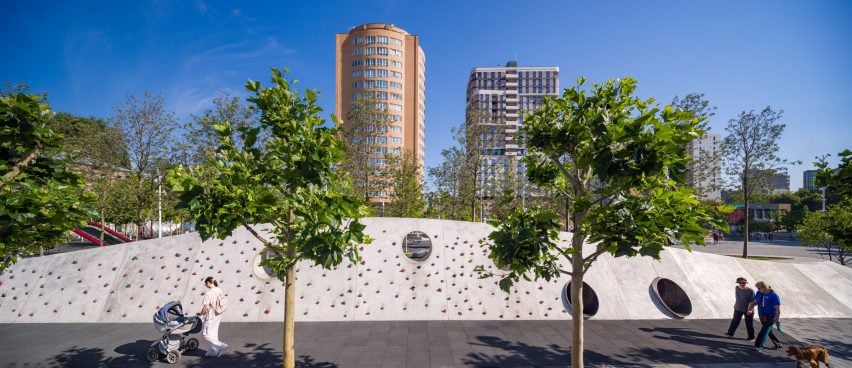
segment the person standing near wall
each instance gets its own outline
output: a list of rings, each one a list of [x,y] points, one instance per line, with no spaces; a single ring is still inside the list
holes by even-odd
[[[204,339],[207,341],[210,347],[205,356],[220,356],[228,346],[228,345],[220,341],[218,337],[218,330],[222,318],[220,305],[224,299],[224,293],[218,286],[218,282],[212,277],[205,278],[205,285],[208,289],[204,296],[202,310],[198,314],[204,321],[202,334]]]
[[[738,277],[736,280],[737,286],[735,286],[735,301],[733,318],[731,322],[726,336],[733,337],[741,321],[744,317],[749,341],[755,338],[753,323],[753,309],[749,307],[753,301],[755,295],[753,289],[747,286],[747,280],[743,277]]]

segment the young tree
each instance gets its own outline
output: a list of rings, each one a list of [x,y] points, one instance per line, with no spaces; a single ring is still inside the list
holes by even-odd
[[[229,121],[217,122],[214,126],[219,136],[219,147],[207,164],[192,169],[178,168],[171,171],[168,178],[181,200],[182,205],[189,209],[202,239],[228,237],[236,228],[244,227],[258,239],[272,256],[261,262],[285,282],[284,350],[284,368],[292,368],[295,364],[294,346],[295,266],[299,260],[308,260],[327,269],[340,264],[345,256],[354,262],[359,259],[357,244],[369,241],[363,233],[364,225],[357,220],[364,208],[360,198],[346,195],[349,183],[337,174],[335,166],[344,159],[344,150],[337,128],[324,127],[325,121],[319,116],[320,108],[316,104],[316,91],[307,90],[302,94],[293,88],[278,69],[272,69],[272,87],[262,87],[258,81],[248,81],[246,88],[255,95],[248,99],[260,112],[259,125],[254,128],[242,127],[235,129]],[[271,224],[269,235],[261,234],[254,224]],[[231,138],[235,133],[239,136],[240,146]],[[263,134],[268,138],[261,143],[257,138]]]
[[[0,272],[15,262],[19,256],[56,244],[71,229],[79,225],[90,216],[91,197],[84,189],[82,177],[68,169],[69,157],[63,154],[62,137],[48,128],[45,119],[51,113],[47,105],[42,104],[39,96],[20,93],[10,93],[0,97],[0,175],[0,203],[4,204],[0,209]]]
[[[776,155],[779,150],[778,142],[786,125],[777,122],[781,119],[783,111],[774,111],[771,107],[767,107],[757,114],[753,111],[741,112],[737,118],[730,120],[726,129],[728,135],[723,139],[722,148],[726,173],[732,178],[732,184],[743,196],[744,213],[748,214],[752,195],[768,187],[770,177],[778,172],[786,172],[784,165],[789,163]],[[748,252],[748,235],[743,239],[743,258],[747,258]],[[749,216],[745,216],[743,234],[749,234]]]
[[[678,241],[685,245],[702,244],[707,233],[705,226],[724,227],[722,220],[709,214],[710,210],[702,205],[690,189],[681,185],[688,158],[684,148],[700,132],[696,127],[702,120],[689,111],[674,110],[670,105],[661,109],[648,100],[635,98],[636,80],[628,78],[593,85],[587,93],[582,77],[576,86],[565,90],[560,98],[545,100],[543,106],[526,119],[522,131],[527,139],[527,170],[529,180],[539,186],[557,188],[567,199],[574,231],[570,247],[558,241],[559,225],[556,212],[537,208],[511,211],[504,222],[491,222],[498,228],[489,235],[490,257],[498,268],[508,267],[509,271],[499,282],[501,289],[508,291],[517,280],[530,278],[550,280],[562,274],[571,276],[572,324],[572,367],[583,367],[583,321],[582,288],[584,276],[596,259],[604,253],[620,256],[649,256],[657,258],[664,247]],[[570,269],[564,268],[559,260],[568,261]],[[594,249],[584,249],[594,243]]]
[[[423,184],[421,180],[420,168],[417,163],[415,153],[407,149],[402,155],[390,154],[386,155],[386,165],[383,171],[383,177],[387,178],[390,184],[388,187],[393,188],[390,196],[391,200],[386,211],[389,217],[399,217],[422,218],[426,205],[423,193]]]
[[[685,183],[693,189],[697,196],[704,198],[710,193],[720,189],[720,183],[714,183],[713,179],[717,177],[721,170],[721,157],[719,151],[713,151],[701,150],[695,157],[691,156],[687,166],[685,177]],[[677,96],[672,100],[672,106],[676,109],[686,111],[693,111],[696,117],[704,119],[697,127],[702,131],[700,138],[703,138],[709,130],[709,119],[715,115],[716,106],[711,106],[703,93],[689,93],[682,99]],[[696,150],[697,140],[687,145],[688,153],[692,156]]]

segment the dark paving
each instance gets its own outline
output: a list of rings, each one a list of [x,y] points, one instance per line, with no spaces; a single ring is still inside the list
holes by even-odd
[[[298,368],[361,367],[565,367],[570,365],[570,321],[385,321],[381,322],[315,322],[297,323],[296,351]],[[727,367],[791,367],[793,363],[782,351],[755,352],[748,341],[727,338],[721,334],[727,328],[727,320],[679,320],[602,321],[592,320],[586,323],[586,366]],[[144,362],[144,353],[157,334],[152,324],[0,324],[0,367],[167,367],[171,364]],[[204,341],[201,349],[185,356],[174,367],[280,367],[283,326],[279,323],[223,323],[220,337],[232,347],[220,358],[203,358]],[[852,318],[836,320],[784,320],[784,332],[830,347],[833,367],[851,367]],[[792,336],[782,333],[780,337],[785,344],[799,343]],[[746,333],[741,325],[740,335]]]

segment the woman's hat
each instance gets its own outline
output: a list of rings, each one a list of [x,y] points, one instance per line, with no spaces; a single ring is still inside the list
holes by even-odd
[[[747,283],[747,280],[743,277],[738,277],[736,280],[736,282],[737,284],[742,283]]]

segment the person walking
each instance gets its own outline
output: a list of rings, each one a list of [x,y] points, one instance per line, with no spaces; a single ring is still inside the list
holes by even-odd
[[[735,294],[735,301],[733,317],[730,323],[728,331],[726,335],[733,338],[735,332],[738,328],[741,321],[744,317],[748,336],[747,340],[752,340],[755,338],[753,322],[753,309],[750,308],[750,305],[753,301],[755,295],[753,289],[749,288],[747,280],[743,277],[739,277],[736,279]]]
[[[758,308],[759,317],[762,325],[760,330],[755,340],[754,346],[758,351],[762,351],[767,337],[771,339],[774,345],[773,349],[778,349],[782,347],[778,338],[772,332],[772,327],[780,322],[781,306],[780,296],[768,285],[764,281],[760,281],[755,284],[758,290],[754,295],[754,299],[749,305],[749,310],[753,310],[755,304]]]
[[[217,306],[224,297],[224,293],[218,286],[218,282],[212,277],[205,278],[205,285],[208,289],[204,296],[202,309],[198,314],[204,322],[202,332],[203,337],[208,343],[210,347],[205,356],[219,356],[224,352],[228,345],[220,341],[218,337],[218,329],[223,315],[216,313]]]

